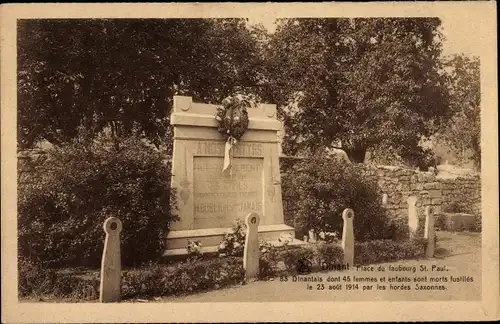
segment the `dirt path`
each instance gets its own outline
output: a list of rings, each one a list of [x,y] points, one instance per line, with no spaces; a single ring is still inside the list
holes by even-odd
[[[477,233],[458,233],[438,232],[438,248],[435,259],[402,261],[373,265],[373,271],[361,271],[352,269],[348,271],[333,271],[307,275],[299,278],[309,278],[316,282],[302,282],[294,281],[297,277],[288,277],[286,282],[276,278],[271,281],[258,281],[246,285],[230,287],[225,289],[181,297],[170,297],[157,300],[159,302],[236,302],[330,301],[372,301],[376,300],[393,301],[409,300],[413,301],[436,300],[481,300],[481,236]],[[417,290],[417,286],[441,286],[442,290]],[[401,271],[389,271],[390,267],[405,268]],[[386,271],[377,271],[379,266],[385,267]],[[333,278],[341,281],[329,282],[327,278]],[[412,282],[391,281],[405,279]],[[440,281],[431,283],[431,277]],[[462,282],[449,282],[452,278]],[[416,283],[416,280],[427,280]],[[381,286],[385,286],[385,290],[381,290]],[[333,289],[341,286],[341,290]],[[346,282],[348,276],[350,281]],[[382,281],[384,276],[386,281]]]

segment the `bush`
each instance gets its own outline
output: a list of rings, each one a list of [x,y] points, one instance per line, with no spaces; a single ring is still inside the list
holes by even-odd
[[[242,282],[244,278],[244,273],[242,259],[231,257],[227,258],[217,258],[205,260],[198,259],[194,262],[188,261],[169,266],[161,264],[151,264],[146,267],[122,271],[122,285],[121,294],[123,299],[141,297],[164,296],[183,294],[218,288]],[[19,297],[25,297],[66,298],[82,300],[94,300],[99,298],[99,272],[88,272],[82,277],[71,274],[61,274],[52,269],[44,269],[27,262],[20,264],[19,273]]]
[[[388,222],[387,237],[395,241],[404,241],[408,239],[409,237],[409,233],[408,220],[404,218],[394,218],[396,219],[392,219]]]
[[[475,222],[474,231],[477,232],[482,232],[482,215],[480,214],[476,214],[475,217]]]
[[[29,262],[25,261],[19,261],[18,264],[18,271],[19,277],[18,284],[19,296],[40,295],[49,295],[54,284],[55,280],[55,271],[51,269],[44,270]]]
[[[341,216],[344,209],[349,208],[353,209],[355,214],[354,223],[355,239],[362,241],[387,238],[388,219],[385,211],[381,204],[382,199],[380,189],[376,183],[363,176],[356,166],[333,159],[322,157],[317,157],[296,162],[282,177],[282,188],[283,192],[285,217],[287,224],[294,227],[298,238],[302,238],[312,228],[316,233],[323,232],[342,233],[343,220]]]
[[[170,223],[176,219],[171,212],[170,196],[174,197],[170,188],[170,167],[165,163],[159,153],[136,138],[124,141],[118,150],[105,139],[88,145],[83,145],[76,141],[62,147],[49,150],[46,159],[33,167],[31,172],[20,179],[18,194],[18,210],[19,254],[31,261],[52,267],[71,266],[81,266],[90,267],[99,266],[102,254],[104,236],[103,221],[110,216],[118,217],[123,222],[123,229],[121,233],[122,261],[125,266],[134,265],[160,257],[163,251],[165,239]]]
[[[163,296],[183,294],[213,289],[217,289],[223,286],[239,283],[243,281],[244,277],[243,263],[241,258],[227,257],[229,258],[216,258],[204,260],[199,259],[195,262],[188,262],[178,263],[172,266],[167,266],[158,264],[149,266],[146,268],[130,270],[123,273],[122,284],[122,296],[126,298],[156,296]]]
[[[446,215],[442,214],[438,214],[435,219],[435,229],[439,231],[444,231],[448,230],[447,219]]]
[[[467,213],[471,211],[471,209],[469,205],[461,201],[453,201],[445,206],[444,211],[450,213]]]
[[[436,167],[440,162],[440,158],[437,157],[432,149],[428,148],[422,148],[413,138],[411,141],[403,144],[400,151],[400,155],[403,160],[409,165],[414,167],[418,167],[422,171],[428,171],[430,167]]]
[[[264,279],[279,276],[295,275],[299,272],[297,268],[300,262],[310,262],[312,272],[321,270],[321,263],[325,262],[333,264],[342,264],[343,252],[340,245],[322,242],[317,243],[304,246],[287,246],[280,248],[272,248],[267,252],[262,254],[260,260],[260,269],[259,278]]]
[[[47,268],[43,268],[28,261],[23,260],[18,263],[19,274],[18,287],[20,297],[27,297],[25,296],[38,297],[73,298],[80,300],[93,300],[98,298],[99,283],[98,273],[85,279],[70,274],[63,275],[58,273],[53,269]]]
[[[184,294],[219,288],[244,282],[244,273],[242,257],[219,257],[209,259],[198,258],[170,265],[154,264],[139,268],[122,271],[122,295],[123,299],[141,297],[145,298]],[[311,273],[324,270],[323,264],[343,266],[343,250],[338,244],[319,242],[304,246],[288,246],[268,248],[260,257],[260,266],[259,279],[300,274],[298,267],[300,262],[309,262]],[[99,286],[98,271],[88,274],[82,278],[73,274],[63,275],[57,273],[52,269],[41,269],[28,263],[20,263],[19,280],[19,290],[20,296],[68,297],[88,300],[97,299]],[[414,259],[424,256],[426,240],[421,239],[411,241],[397,242],[385,240],[355,243],[355,264],[362,265],[405,259]]]
[[[423,257],[425,253],[425,249],[427,244],[427,240],[423,238],[417,238],[417,239],[398,242],[390,240],[378,240],[366,242],[360,242],[355,244],[355,264],[360,265],[385,262]]]
[[[230,231],[226,233],[224,239],[220,244],[218,248],[218,252],[220,256],[242,256],[244,251],[244,247],[246,235],[246,225],[241,219],[237,219],[234,223]]]
[[[338,267],[343,265],[343,249],[337,244],[319,242],[302,247],[288,247],[281,249],[273,249],[270,253],[266,253],[261,256],[260,265],[260,278],[264,278],[297,274],[297,266],[301,260],[306,260],[310,262],[311,272],[316,272],[322,270],[324,264],[334,265]],[[355,265],[365,265],[399,260],[420,258],[425,255],[426,239],[420,238],[409,241],[409,240],[398,242],[390,240],[378,240],[355,243]]]
[[[219,244],[218,248],[218,252],[219,256],[223,257],[228,256],[243,256],[244,252],[244,248],[246,239],[247,226],[242,220],[238,219],[233,223],[232,228],[225,235],[223,241]],[[268,242],[261,239],[259,242],[259,248],[261,253],[267,252],[270,249],[272,249],[272,245]],[[282,241],[281,235],[278,240],[282,245],[286,245],[289,243],[286,241]]]

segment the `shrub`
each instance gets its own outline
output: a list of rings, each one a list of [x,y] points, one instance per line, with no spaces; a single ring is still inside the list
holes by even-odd
[[[46,159],[33,167],[31,172],[20,180],[18,195],[18,206],[19,254],[31,261],[50,266],[98,266],[101,260],[104,236],[103,221],[110,216],[118,217],[124,225],[121,233],[122,251],[122,261],[125,266],[138,264],[145,261],[157,259],[164,250],[163,246],[170,223],[176,219],[171,212],[170,196],[174,197],[170,189],[170,167],[164,161],[158,152],[137,139],[127,139],[118,150],[104,139],[84,146],[76,141],[62,147],[49,150]]]
[[[410,259],[422,257],[424,255],[427,242],[427,240],[423,238],[417,238],[417,239],[398,242],[390,240],[377,240],[366,242],[356,242],[355,247],[355,259],[354,263],[358,265],[386,262],[406,259]]]
[[[454,201],[446,205],[445,210],[445,212],[454,213],[465,213],[470,212],[470,206],[467,204],[463,202],[459,201]]]
[[[175,264],[170,266],[161,264],[150,264],[146,267],[122,271],[122,286],[121,293],[123,299],[139,297],[165,296],[191,293],[211,289],[217,289],[221,287],[242,282],[244,278],[242,258],[227,257],[229,258],[200,259]],[[87,272],[85,276],[81,277],[71,274],[59,274],[53,269],[44,269],[29,263],[23,263],[19,270],[19,296],[69,298],[83,300],[94,300],[99,298],[99,272]]]
[[[20,298],[25,296],[38,297],[73,298],[80,300],[92,300],[98,298],[98,292],[99,284],[98,273],[85,279],[69,274],[64,275],[58,273],[53,269],[47,268],[43,268],[28,261],[23,260],[18,263],[19,275],[18,286]]]
[[[156,296],[163,296],[183,294],[211,289],[217,289],[223,286],[242,282],[244,275],[243,264],[241,258],[228,257],[229,258],[217,258],[188,262],[178,263],[172,266],[167,266],[158,264],[139,269],[130,270],[123,273],[122,284],[122,294],[124,298]]]
[[[446,215],[442,214],[438,214],[435,219],[435,229],[441,231],[446,231],[448,228]]]
[[[131,269],[122,271],[122,298],[129,298],[177,295],[203,291],[240,283],[244,281],[243,259],[239,257],[210,258],[197,258],[171,265],[157,264],[152,263],[141,268]],[[41,269],[28,263],[20,263],[19,280],[19,290],[20,296],[45,296],[68,297],[88,300],[97,299],[99,286],[98,272],[90,273],[83,277],[79,277],[73,274],[62,275],[51,269]],[[260,266],[259,279],[299,274],[298,268],[299,262],[310,262],[311,272],[322,271],[324,264],[339,266],[343,264],[343,251],[338,244],[320,242],[303,246],[289,246],[268,248],[260,257]],[[385,240],[355,243],[355,263],[361,265],[406,259],[418,258],[424,256],[426,240],[420,238],[412,241],[397,242]]]
[[[425,233],[425,226],[426,216],[423,214],[417,214],[418,222],[416,233],[416,237],[424,237]]]
[[[340,246],[336,244],[321,242],[304,246],[287,246],[280,248],[271,248],[268,252],[261,255],[260,262],[260,271],[259,275],[260,279],[274,277],[282,275],[294,275],[298,273],[297,265],[301,262],[310,262],[311,270],[313,272],[321,269],[321,264],[325,262],[331,264],[342,264],[343,252]]]
[[[18,290],[20,296],[38,295],[49,295],[53,286],[54,282],[56,282],[55,277],[56,275],[54,270],[50,269],[45,270],[28,261],[20,260],[18,263]]]
[[[361,241],[386,238],[388,221],[385,210],[381,205],[381,193],[377,184],[367,178],[359,171],[357,166],[324,157],[316,157],[296,162],[282,177],[282,188],[283,192],[285,217],[287,223],[296,229],[297,237],[302,238],[311,228],[317,232],[342,232],[343,221],[341,216],[344,209],[349,208],[355,211],[354,224],[355,238]]]
[[[408,239],[409,237],[409,233],[408,220],[403,218],[396,218],[391,220],[390,220],[388,224],[387,234],[386,236],[391,239],[395,241],[403,241]]]
[[[343,249],[337,244],[319,242],[301,247],[290,247],[271,250],[271,253],[263,254],[260,261],[260,277],[263,278],[285,275],[292,275],[297,274],[297,266],[300,260],[306,260],[310,262],[312,272],[322,270],[322,264],[327,264],[339,266],[343,264]],[[418,238],[418,239],[402,241],[398,242],[390,240],[378,240],[355,243],[355,265],[363,265],[393,261],[399,260],[420,258],[425,255],[426,239]]]
[[[238,219],[234,223],[231,229],[225,236],[223,240],[218,247],[218,251],[219,255],[224,256],[242,256],[243,254],[246,235],[246,224],[242,220]]]
[[[228,256],[243,256],[246,236],[247,227],[245,223],[241,220],[237,219],[233,224],[232,228],[225,235],[223,241],[219,244],[218,248],[218,252],[219,256],[223,257]],[[265,252],[272,248],[271,244],[263,240],[260,240],[259,247],[261,252]],[[282,242],[283,246],[288,242]],[[282,239],[280,237],[278,240]]]
[[[436,168],[440,161],[440,158],[437,157],[432,149],[428,148],[422,148],[417,142],[412,140],[411,142],[404,143],[400,152],[399,152],[401,157],[408,165],[416,167],[423,171],[428,171],[430,166]]]
[[[481,214],[476,214],[475,217],[474,231],[477,232],[482,232],[482,218]]]

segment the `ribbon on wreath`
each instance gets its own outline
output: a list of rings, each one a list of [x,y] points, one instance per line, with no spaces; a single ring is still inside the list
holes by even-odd
[[[231,155],[232,148],[235,144],[236,146],[237,141],[234,137],[230,136],[227,140],[225,146],[224,159],[223,172],[227,170],[231,165],[231,161],[232,153]],[[230,174],[232,174],[232,170],[230,168]]]

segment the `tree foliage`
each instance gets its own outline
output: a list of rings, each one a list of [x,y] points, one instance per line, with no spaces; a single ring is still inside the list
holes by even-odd
[[[440,20],[436,18],[365,18],[361,19],[281,19],[275,33],[270,35],[262,26],[249,27],[244,19],[107,19],[21,20],[18,25],[18,144],[21,148],[30,147],[42,139],[59,145],[85,133],[91,139],[104,129],[110,129],[115,139],[139,134],[157,145],[170,143],[169,115],[174,95],[189,95],[197,101],[220,103],[225,96],[238,92],[251,93],[264,101],[278,104],[278,109],[285,126],[284,152],[290,154],[305,150],[312,152],[341,145],[352,161],[363,162],[367,148],[384,147],[413,163],[420,164],[430,156],[419,147],[420,138],[431,135],[449,116],[449,100],[445,76],[442,72]]]
[[[352,161],[363,162],[367,148],[383,143],[404,154],[413,154],[421,137],[430,135],[434,124],[438,124],[447,116],[448,102],[444,76],[440,73],[441,35],[439,30],[440,20],[436,18],[364,19],[285,19],[281,21],[266,50],[268,60],[267,73],[273,76],[266,94],[269,100],[278,104],[285,123],[285,152],[291,154],[304,149],[311,151],[334,147],[339,140]],[[409,146],[413,147],[410,151],[403,149]]]
[[[18,142],[20,147],[29,147],[43,138],[54,144],[64,143],[77,136],[79,129],[83,129],[92,137],[105,128],[110,128],[115,137],[139,134],[159,145],[169,132],[169,118],[173,95],[188,95],[202,102],[219,102],[226,96],[236,91],[254,92],[261,77],[257,39],[246,25],[246,21],[241,19],[78,19],[52,20],[21,20],[18,24]]]
[[[448,83],[451,96],[451,104],[453,116],[441,131],[441,137],[458,152],[463,152],[469,150],[472,152],[472,159],[476,167],[480,169],[481,159],[481,145],[480,101],[481,97],[480,76],[480,62],[478,57],[471,57],[461,54],[459,55],[453,55],[447,62],[449,82]]]

